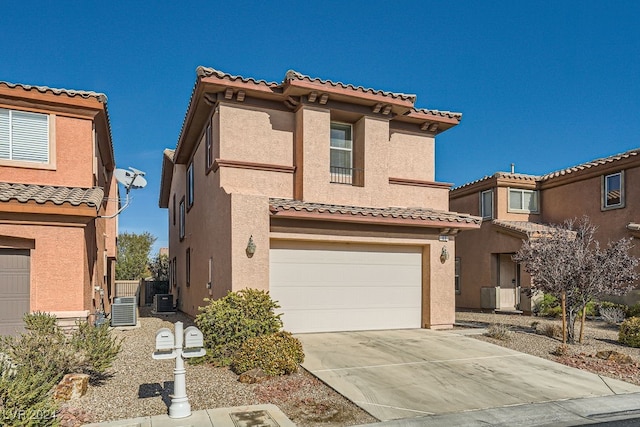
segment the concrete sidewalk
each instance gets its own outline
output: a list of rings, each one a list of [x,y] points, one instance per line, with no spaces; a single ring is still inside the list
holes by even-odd
[[[242,427],[246,426],[283,427],[296,427],[277,406],[270,404],[222,408],[194,411],[191,416],[174,420],[167,415],[160,415],[98,423],[87,424],[83,427],[214,427]]]
[[[515,406],[630,393],[640,393],[639,386],[594,374],[461,335],[453,331],[416,330],[369,331],[295,335],[302,341],[306,355],[303,366],[334,389],[380,420],[385,421]]]
[[[640,393],[578,399],[494,408],[485,410],[471,411],[421,417],[409,418],[384,422],[370,425],[377,427],[437,427],[446,426],[469,427],[563,427],[591,425],[615,425],[617,421],[623,426],[640,425]]]

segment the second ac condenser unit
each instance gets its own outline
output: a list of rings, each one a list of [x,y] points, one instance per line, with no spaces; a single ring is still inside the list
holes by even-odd
[[[154,311],[158,313],[165,312],[174,312],[173,303],[173,294],[156,294],[154,297]]]

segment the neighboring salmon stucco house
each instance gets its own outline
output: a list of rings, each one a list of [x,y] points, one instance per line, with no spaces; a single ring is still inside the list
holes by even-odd
[[[453,189],[450,195],[451,209],[483,217],[481,229],[461,234],[456,241],[456,262],[458,273],[456,292],[456,304],[457,308],[513,310],[530,311],[534,308],[530,296],[531,279],[522,266],[512,261],[511,257],[520,249],[523,239],[531,238],[569,220],[579,219],[586,214],[597,228],[596,237],[603,247],[610,241],[640,236],[640,148],[595,160],[541,176],[528,175],[511,172],[499,172]],[[635,302],[639,292],[633,291],[624,302]],[[640,257],[640,247],[634,245],[633,256]]]
[[[205,297],[217,298],[246,287],[266,290],[281,304],[285,329],[296,332],[407,328],[450,328],[454,322],[454,266],[453,259],[455,235],[461,230],[479,228],[480,218],[448,211],[449,184],[435,182],[434,148],[436,135],[459,124],[461,114],[414,108],[415,96],[370,89],[308,77],[289,70],[281,84],[226,74],[210,68],[198,67],[196,81],[176,149],[165,150],[159,206],[169,209],[171,287],[180,310],[195,316]]]
[[[107,311],[116,254],[117,220],[99,217],[115,213],[117,206],[117,184],[113,178],[114,158],[105,95],[97,93],[0,82],[0,335],[15,334],[23,329],[22,318],[25,313],[39,311],[55,314],[61,323],[72,324],[79,319],[86,319],[101,306],[103,294]]]

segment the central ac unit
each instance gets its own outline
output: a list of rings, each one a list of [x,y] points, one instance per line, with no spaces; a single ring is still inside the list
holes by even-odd
[[[137,322],[137,310],[136,297],[119,297],[114,299],[114,302],[111,307],[111,326],[136,326]]]
[[[173,303],[173,294],[155,294],[154,297],[154,305],[153,305],[155,313],[169,312],[174,312]]]

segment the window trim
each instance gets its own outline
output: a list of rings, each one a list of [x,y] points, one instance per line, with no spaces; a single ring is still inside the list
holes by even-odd
[[[483,220],[488,220],[493,219],[494,215],[494,194],[493,189],[488,189],[490,190],[485,190],[480,192],[480,216],[481,216]],[[486,194],[491,194],[490,206],[489,211],[489,215],[487,216],[484,215],[484,195]]]
[[[195,194],[194,191],[194,174],[193,161],[191,161],[187,167],[186,176],[186,188],[187,206],[187,210],[190,210],[194,203]]]
[[[185,236],[186,226],[186,216],[185,201],[185,197],[183,196],[180,201],[179,206],[179,239],[180,241],[184,240]]]
[[[48,149],[47,158],[48,158],[47,162],[39,162],[24,160],[0,159],[0,166],[7,166],[21,168],[55,170],[56,168],[56,146],[55,142],[56,136],[56,127],[55,114],[37,111],[33,111],[25,109],[15,108],[12,106],[6,106],[0,105],[0,109],[9,111],[10,118],[14,112],[16,112],[46,116],[47,120],[47,136],[48,140],[47,151]],[[10,119],[9,125],[11,129],[11,117]]]
[[[601,182],[601,210],[605,211],[624,208],[626,204],[625,189],[624,170],[621,171],[604,175],[602,175]],[[607,178],[615,176],[616,175],[620,175],[620,203],[613,205],[608,205],[607,202]]]
[[[538,190],[533,190],[517,188],[508,187],[507,196],[507,202],[508,212],[518,213],[522,213],[539,214],[540,212],[540,199]],[[521,202],[524,207],[522,196],[526,193],[535,194],[536,200],[536,209],[534,210],[513,208],[511,206],[511,191],[518,191],[521,195]]]

